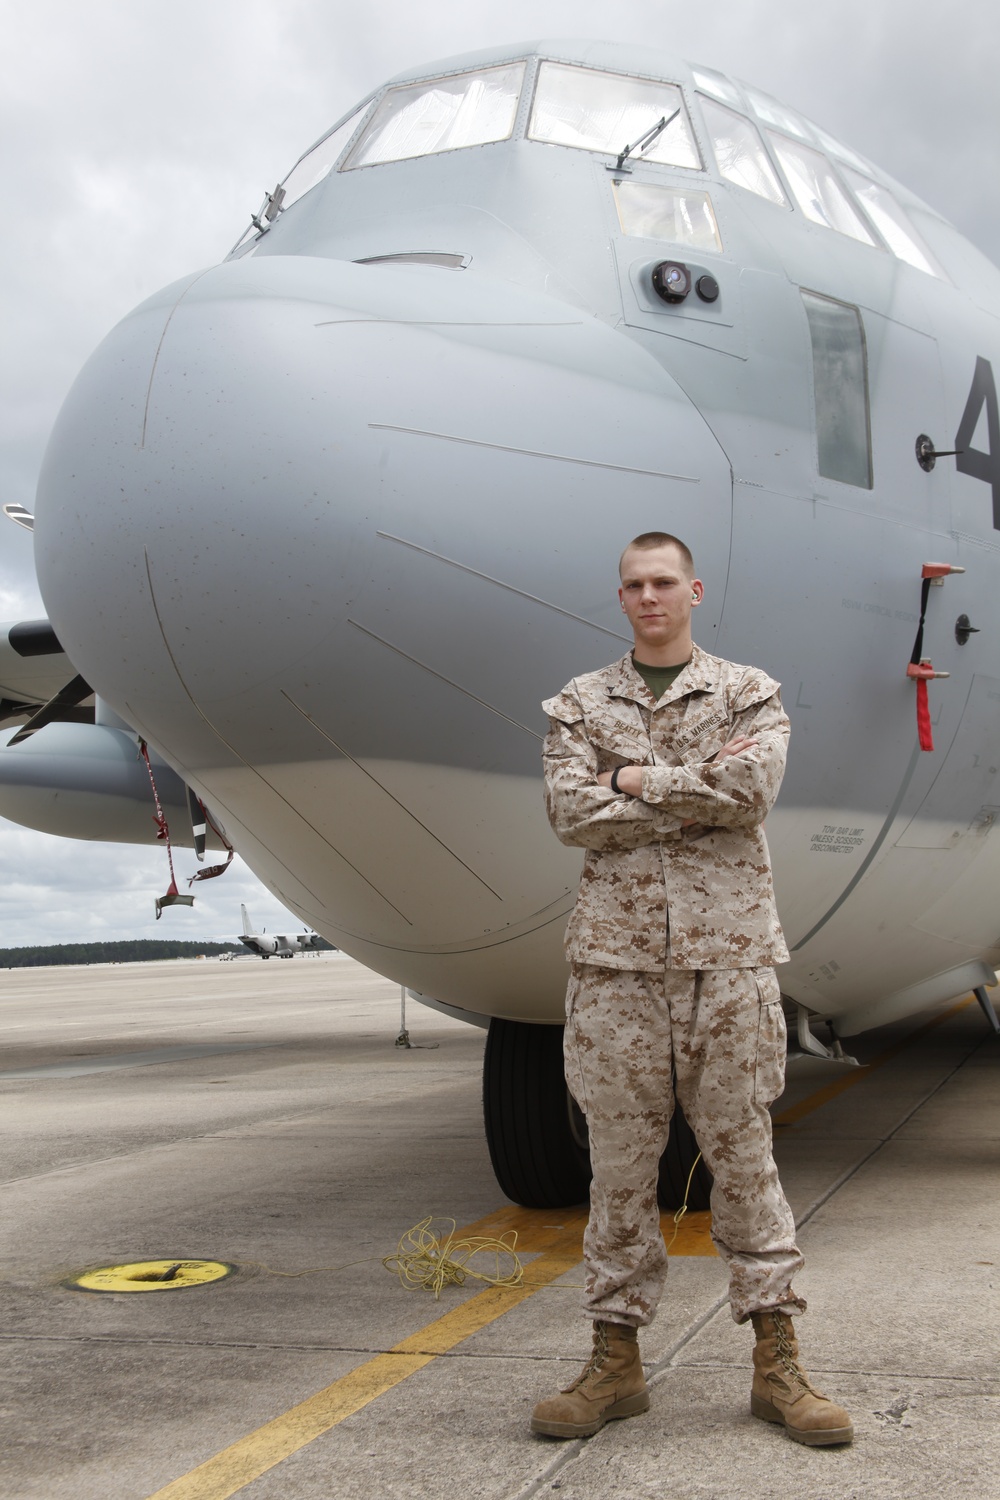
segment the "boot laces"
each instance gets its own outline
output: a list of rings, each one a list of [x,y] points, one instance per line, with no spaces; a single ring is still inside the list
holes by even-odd
[[[594,1324],[594,1337],[593,1348],[586,1364],[581,1372],[571,1384],[562,1391],[565,1395],[577,1389],[591,1377],[598,1374],[610,1356],[610,1348],[605,1325],[599,1322]]]
[[[804,1391],[818,1396],[805,1373],[798,1364],[786,1321],[776,1314],[774,1320],[776,1348],[778,1359],[794,1385],[798,1385]]]

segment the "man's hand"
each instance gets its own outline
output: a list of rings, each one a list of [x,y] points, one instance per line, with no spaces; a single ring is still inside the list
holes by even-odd
[[[626,765],[619,768],[617,774],[617,792],[638,798],[642,796],[642,766]],[[756,738],[740,735],[727,742],[712,759],[717,762],[733,756],[737,756],[756,746],[759,742]],[[611,789],[613,771],[601,772],[597,777],[598,785]],[[682,826],[694,826],[695,820],[685,819]]]
[[[642,766],[624,766],[618,769],[618,791],[634,797],[641,797],[642,789]],[[598,775],[597,780],[599,785],[611,788],[611,779],[614,772],[605,772]],[[681,827],[688,827],[695,826],[697,820],[691,819],[683,819]]]
[[[713,758],[717,762],[729,757],[738,755],[756,746],[760,742],[755,738],[744,736],[736,736],[731,741],[727,742]]]

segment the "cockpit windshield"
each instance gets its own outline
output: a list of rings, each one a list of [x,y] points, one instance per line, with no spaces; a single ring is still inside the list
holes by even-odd
[[[878,250],[885,249],[911,266],[936,277],[943,274],[894,195],[875,180],[867,163],[803,116],[762,92],[701,67],[691,69],[720,178],[776,205],[797,207],[808,220]],[[319,184],[339,162],[340,172],[511,140],[530,60],[521,60],[389,87],[374,108],[371,96],[301,158],[264,202],[232,254],[242,253],[289,207]],[[614,156],[625,174],[639,161],[700,172],[705,168],[679,85],[552,60],[540,60],[526,130],[528,140]],[[627,178],[612,184],[623,234],[719,252],[723,246],[710,196],[693,184],[664,184]]]
[[[369,123],[341,170],[400,160],[504,140],[512,132],[526,64],[520,63],[390,89],[380,102]]]
[[[528,139],[616,155],[651,131],[665,117],[671,123],[631,159],[701,170],[702,164],[685,111],[680,89],[672,84],[638,79],[547,61],[541,64],[528,131]]]

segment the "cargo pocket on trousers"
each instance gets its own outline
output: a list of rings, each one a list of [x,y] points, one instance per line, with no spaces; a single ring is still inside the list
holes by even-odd
[[[757,1051],[755,1066],[754,1101],[768,1107],[783,1091],[785,1079],[785,1065],[787,1045],[786,1028],[779,986],[773,968],[754,970],[759,1005]]]

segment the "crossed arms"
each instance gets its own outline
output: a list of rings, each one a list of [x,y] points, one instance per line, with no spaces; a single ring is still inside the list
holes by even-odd
[[[777,691],[768,698],[733,714],[728,742],[701,761],[674,765],[623,765],[618,772],[618,792],[611,791],[611,771],[598,772],[598,751],[588,738],[584,717],[569,723],[552,718],[544,749],[546,805],[554,831],[563,843],[596,850],[627,850],[681,838],[685,829],[699,827],[753,828],[761,824],[775,801],[783,775],[789,728]]]

